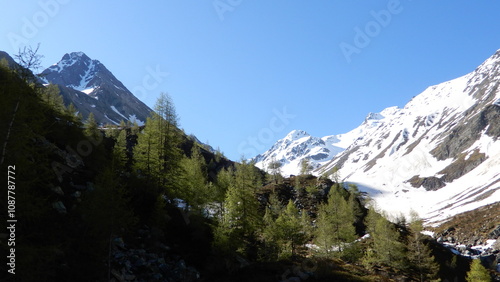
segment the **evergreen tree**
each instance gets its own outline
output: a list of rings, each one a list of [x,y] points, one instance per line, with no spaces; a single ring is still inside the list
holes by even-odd
[[[487,269],[482,265],[480,259],[474,259],[471,264],[471,267],[466,277],[467,282],[488,282],[492,281]]]
[[[410,235],[408,239],[408,258],[411,265],[415,270],[419,273],[421,282],[430,280],[435,278],[439,269],[439,265],[435,261],[428,246],[424,244],[423,239],[424,239],[422,234],[423,228],[423,223],[416,213],[417,212],[412,212],[411,215],[410,231]]]

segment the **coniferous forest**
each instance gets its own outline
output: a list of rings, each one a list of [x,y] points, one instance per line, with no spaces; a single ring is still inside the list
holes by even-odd
[[[452,253],[422,233],[423,223],[417,214],[409,218],[387,218],[357,186],[341,183],[335,169],[319,177],[311,175],[306,162],[300,175],[285,178],[280,175],[280,163],[272,163],[267,174],[246,160],[232,161],[181,131],[173,99],[166,93],[161,94],[151,115],[143,126],[124,121],[119,125],[98,125],[92,114],[83,119],[72,105],[65,105],[56,85],[42,86],[30,71],[3,59],[0,69],[0,95],[1,167],[6,178],[10,169],[13,177],[2,197],[12,196],[1,201],[2,209],[2,220],[16,219],[14,235],[10,229],[0,231],[2,254],[14,255],[15,277],[9,274],[11,259],[2,264],[1,281],[378,281],[489,281],[490,273],[479,264]]]

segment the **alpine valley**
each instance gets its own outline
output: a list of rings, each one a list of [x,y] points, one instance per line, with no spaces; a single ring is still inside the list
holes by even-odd
[[[280,161],[284,175],[299,174],[301,160],[308,159],[314,174],[318,176],[337,168],[337,177],[349,183],[354,183],[375,200],[379,208],[397,216],[400,212],[407,213],[412,209],[416,211],[431,224],[438,225],[452,216],[500,201],[500,49],[472,72],[461,77],[430,87],[407,103],[403,108],[389,107],[378,113],[370,113],[362,124],[348,133],[328,136],[321,138],[311,136],[304,131],[294,130],[264,153],[253,158],[259,168],[266,169],[273,160]]]
[[[391,107],[379,113],[370,113],[360,126],[346,133],[317,138],[300,129],[292,131],[269,150],[250,161],[234,162],[180,129],[172,98],[164,92],[158,96],[154,112],[130,92],[103,64],[81,52],[68,53],[38,76],[33,74],[33,65],[24,63],[38,58],[31,48],[17,56],[19,65],[6,52],[0,52],[0,131],[2,135],[0,162],[6,171],[8,201],[4,202],[5,211],[0,218],[10,226],[0,233],[0,246],[9,261],[0,275],[0,281],[273,281],[436,281],[461,281],[480,272],[499,280],[500,215],[500,50],[470,74],[429,88],[401,108]],[[398,216],[411,210],[419,212],[406,218]],[[369,197],[378,205],[373,209]]]

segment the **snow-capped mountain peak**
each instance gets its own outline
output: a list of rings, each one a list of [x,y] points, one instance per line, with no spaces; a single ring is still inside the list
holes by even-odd
[[[42,74],[46,80],[56,84],[59,84],[90,95],[102,81],[101,77],[104,76],[112,77],[112,74],[97,60],[93,60],[90,58],[83,52],[73,52],[65,54],[59,62],[46,69]]]
[[[104,124],[108,123],[117,124],[122,120],[135,121],[142,125],[152,110],[139,100],[98,60],[92,59],[83,52],[72,52],[64,55],[60,61],[45,70],[41,74],[46,82],[59,85],[66,104],[73,103],[84,116],[84,117],[93,111],[97,121]]]
[[[283,139],[292,140],[296,140],[300,138],[306,137],[310,137],[310,135],[306,132],[302,130],[294,130],[287,134],[287,136]]]

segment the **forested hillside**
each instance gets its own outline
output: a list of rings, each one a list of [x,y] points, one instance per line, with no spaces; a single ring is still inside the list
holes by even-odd
[[[161,94],[153,113],[142,127],[124,122],[118,126],[98,127],[92,115],[82,122],[72,106],[64,105],[56,87],[39,85],[32,74],[9,68],[4,60],[0,69],[0,98],[1,166],[5,176],[9,170],[14,177],[4,191],[11,191],[9,201],[2,200],[2,222],[15,219],[15,233],[2,233],[1,239],[2,254],[14,254],[14,260],[2,265],[2,281],[362,281],[430,281],[434,280],[463,281],[469,269],[470,260],[457,256],[422,234],[422,221],[417,217],[388,221],[354,185],[347,186],[339,182],[334,170],[321,177],[313,177],[305,169],[301,175],[288,178],[281,177],[278,165],[269,175],[244,160],[238,163],[227,160],[220,151],[214,153],[184,134],[179,128],[174,103],[168,94]],[[479,263],[472,270],[487,272]],[[14,269],[15,277],[9,273],[8,269]]]

